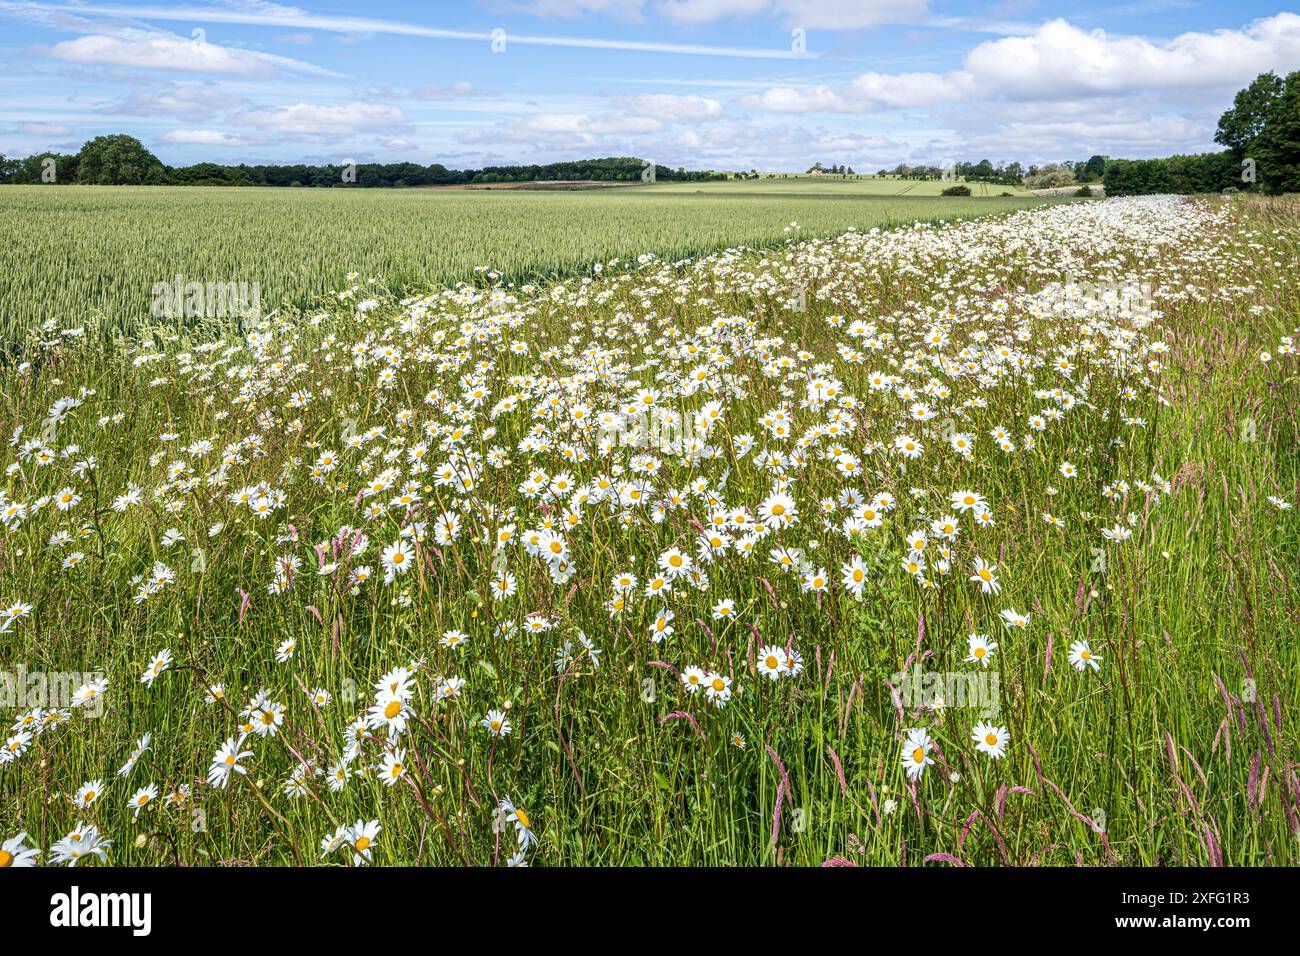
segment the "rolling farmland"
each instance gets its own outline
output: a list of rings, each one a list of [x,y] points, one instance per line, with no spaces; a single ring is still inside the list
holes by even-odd
[[[303,306],[346,284],[351,271],[395,291],[427,285],[480,281],[483,268],[499,271],[508,281],[525,282],[588,271],[594,264],[652,254],[669,261],[742,244],[762,246],[797,238],[1027,208],[1040,198],[891,196],[875,192],[872,183],[768,180],[750,183],[668,184],[586,192],[193,188],[34,186],[0,190],[0,234],[9,267],[0,278],[0,339],[10,342],[49,319],[115,334],[151,323],[152,287],[181,275],[192,281],[259,283],[262,307]]]

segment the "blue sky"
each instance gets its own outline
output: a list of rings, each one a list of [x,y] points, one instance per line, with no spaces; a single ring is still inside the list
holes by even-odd
[[[0,154],[23,156],[48,149],[71,152],[91,136],[122,131],[137,136],[167,163],[405,161],[463,167],[624,154],[692,168],[797,170],[819,161],[868,171],[900,163],[984,159],[1037,163],[1103,154],[1136,157],[1212,149],[1216,122],[1236,91],[1260,72],[1300,70],[1300,17],[1272,3],[1139,0],[1091,6],[1035,0],[472,0],[459,3],[310,0],[300,7],[252,0],[35,2],[0,0]]]

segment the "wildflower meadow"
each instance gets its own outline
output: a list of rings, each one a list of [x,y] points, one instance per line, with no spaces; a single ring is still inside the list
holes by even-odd
[[[0,490],[0,865],[444,865],[1285,866],[1300,860],[1297,448],[1300,207],[1289,198],[1166,195],[1064,202],[893,226],[807,230],[794,221],[760,247],[734,245],[680,259],[643,248],[526,280],[491,268],[405,292],[362,270],[310,306],[282,306],[209,323],[159,322],[105,337],[76,319],[51,318],[8,346],[0,371],[4,477]]]

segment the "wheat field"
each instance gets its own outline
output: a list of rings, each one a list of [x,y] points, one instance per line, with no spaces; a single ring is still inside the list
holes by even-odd
[[[0,342],[13,342],[50,319],[115,335],[157,322],[151,311],[153,285],[182,276],[191,281],[258,283],[263,311],[304,307],[347,284],[349,272],[362,274],[395,294],[433,284],[480,283],[489,268],[513,283],[539,281],[650,253],[672,260],[735,246],[780,244],[793,234],[815,236],[1026,207],[1038,199],[883,196],[858,183],[810,183],[794,193],[779,181],[724,185],[725,191],[680,191],[670,184],[580,193],[410,190],[21,186],[0,190],[0,241],[8,252],[0,283]]]

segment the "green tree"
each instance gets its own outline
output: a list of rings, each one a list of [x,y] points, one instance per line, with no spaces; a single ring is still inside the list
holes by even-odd
[[[1235,95],[1232,107],[1221,116],[1216,134],[1215,141],[1235,151],[1239,157],[1244,156],[1250,146],[1263,130],[1268,121],[1274,106],[1283,93],[1284,81],[1271,72],[1260,75],[1247,87]]]
[[[148,182],[166,182],[165,168],[159,159],[150,152],[136,138],[122,134],[97,137],[84,144],[75,161],[77,183],[105,185],[136,185]]]
[[[1300,70],[1286,76],[1282,90],[1270,105],[1263,127],[1247,149],[1248,157],[1257,161],[1260,183],[1271,193],[1300,192]]]

